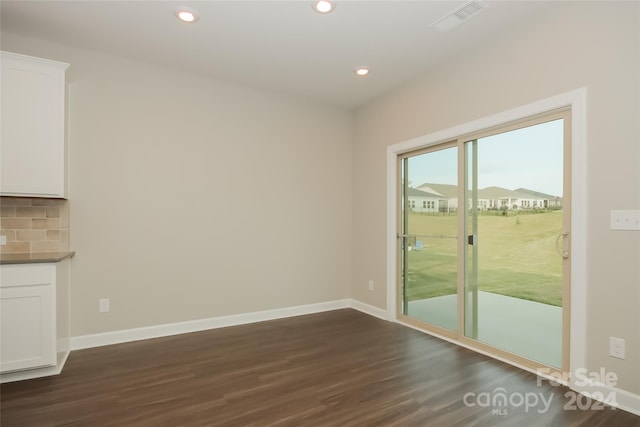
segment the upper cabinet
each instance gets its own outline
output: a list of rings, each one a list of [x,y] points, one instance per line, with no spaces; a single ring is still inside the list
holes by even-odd
[[[66,198],[66,167],[65,120],[65,72],[70,64],[6,52],[1,52],[1,88],[0,93],[1,103],[0,184],[0,195],[62,198]]]

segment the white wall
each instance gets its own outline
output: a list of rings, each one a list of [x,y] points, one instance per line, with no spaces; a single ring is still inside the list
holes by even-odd
[[[559,4],[554,14],[535,17],[514,29],[510,34],[458,57],[421,78],[359,109],[355,116],[354,165],[354,198],[353,235],[354,241],[352,294],[354,298],[381,308],[386,306],[386,233],[386,146],[462,124],[582,87],[588,89],[588,174],[589,178],[588,247],[588,280],[587,369],[597,370],[601,367],[620,375],[619,388],[640,394],[640,232],[609,231],[609,209],[640,209],[640,5],[636,2],[567,2]],[[608,336],[624,337],[627,347],[626,360],[608,357]],[[368,279],[380,284],[373,292],[368,292]]]
[[[3,33],[1,49],[69,62],[71,176],[71,248],[77,252],[72,264],[72,336],[343,299],[350,294],[351,141],[352,117],[349,111],[325,107],[134,61]],[[111,313],[98,314],[98,298],[111,298]]]

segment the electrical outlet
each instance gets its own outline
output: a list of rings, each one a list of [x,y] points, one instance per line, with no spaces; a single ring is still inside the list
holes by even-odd
[[[107,298],[103,299],[100,299],[99,302],[99,312],[101,313],[105,313],[110,311],[110,300]]]
[[[0,235],[0,245],[6,245],[7,243],[7,236],[5,235]]]
[[[368,285],[368,287],[369,291],[373,292],[374,290],[374,284],[373,280],[369,280]]]
[[[610,341],[609,356],[621,359],[625,359],[625,340],[620,338],[610,337]]]

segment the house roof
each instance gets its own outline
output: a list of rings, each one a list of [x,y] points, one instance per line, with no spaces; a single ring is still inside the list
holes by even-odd
[[[523,194],[519,193],[515,191],[500,187],[494,186],[477,190],[479,199],[502,199],[504,198],[519,199],[523,198]]]
[[[407,191],[407,195],[411,197],[435,198],[439,199],[443,197],[442,195],[437,194],[421,190],[419,190],[415,188],[408,188]]]
[[[552,200],[560,197],[544,193],[531,190],[524,188],[519,188],[515,190],[516,192],[534,196],[541,199],[548,199]]]
[[[441,198],[443,196],[451,199],[453,198],[457,198],[458,194],[457,185],[448,184],[425,183],[416,188],[422,191],[433,192],[431,193],[439,194]]]
[[[492,186],[477,190],[479,199],[504,199],[508,198],[515,199],[541,199],[553,200],[558,197],[551,195],[524,188],[520,188],[516,190],[512,190],[496,186]],[[429,196],[422,195],[422,197],[446,197],[451,199],[458,197],[458,190],[456,185],[429,183],[425,183],[414,189],[409,189],[430,194]]]

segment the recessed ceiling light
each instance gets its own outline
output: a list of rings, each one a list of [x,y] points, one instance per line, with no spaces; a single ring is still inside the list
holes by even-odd
[[[181,7],[175,10],[175,14],[178,19],[183,22],[189,23],[193,23],[197,21],[198,20],[198,16],[194,10],[186,7]]]
[[[331,12],[332,12],[335,7],[335,5],[332,1],[328,0],[318,0],[313,3],[313,7],[316,12],[322,14],[327,14]]]
[[[362,66],[355,69],[354,71],[356,75],[363,77],[369,74],[369,69],[366,67]]]

